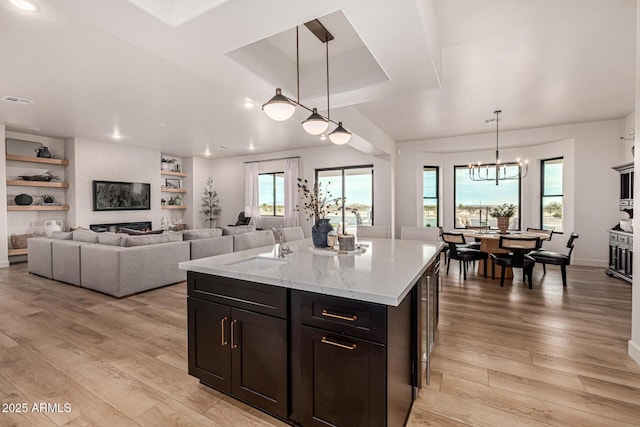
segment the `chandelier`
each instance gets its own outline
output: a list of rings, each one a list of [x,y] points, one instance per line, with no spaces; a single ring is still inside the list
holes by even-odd
[[[304,24],[321,42],[325,44],[326,58],[326,79],[327,101],[327,115],[326,117],[318,113],[317,108],[310,108],[300,103],[300,82],[299,47],[298,26],[296,26],[296,61],[297,99],[294,100],[282,94],[281,88],[276,88],[276,95],[261,107],[269,118],[278,121],[283,121],[291,118],[294,113],[297,105],[311,112],[310,116],[302,122],[303,129],[308,133],[312,135],[320,135],[328,129],[330,122],[338,126],[328,135],[330,140],[335,144],[340,145],[346,144],[351,138],[351,133],[343,127],[342,122],[336,122],[330,118],[329,75],[329,59],[328,48],[329,42],[335,38],[317,19]]]
[[[501,163],[499,156],[499,115],[503,111],[498,110],[494,111],[496,119],[487,120],[487,123],[495,120],[496,124],[496,154],[495,165],[482,165],[481,161],[476,164],[469,164],[468,168],[469,172],[469,178],[473,181],[495,181],[495,185],[499,185],[499,181],[508,180],[518,180],[527,176],[528,172],[528,161],[526,160],[523,162],[518,158],[515,163]]]

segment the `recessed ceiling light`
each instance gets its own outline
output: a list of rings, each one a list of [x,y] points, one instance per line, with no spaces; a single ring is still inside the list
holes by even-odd
[[[243,105],[246,109],[250,109],[254,107],[254,103],[251,101],[245,101],[243,104]]]
[[[39,11],[41,9],[36,4],[31,1],[27,0],[8,0],[9,3],[15,7],[23,11],[34,13]]]
[[[118,130],[115,130],[112,134],[112,138],[115,139],[121,139],[122,136],[121,135]]]
[[[320,137],[320,140],[325,141],[327,139],[326,135],[322,134]]]
[[[255,150],[255,146],[252,144],[250,145],[249,146],[249,150]]]
[[[209,148],[206,148],[205,152],[204,153],[205,156],[211,156],[212,154]]]

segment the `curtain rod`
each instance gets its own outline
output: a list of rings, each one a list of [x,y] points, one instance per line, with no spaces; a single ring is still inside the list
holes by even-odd
[[[299,156],[292,156],[290,157],[286,157],[276,158],[261,160],[252,161],[248,161],[242,162],[246,164],[253,163],[257,163],[275,161],[279,160],[294,159],[298,159],[301,157]]]

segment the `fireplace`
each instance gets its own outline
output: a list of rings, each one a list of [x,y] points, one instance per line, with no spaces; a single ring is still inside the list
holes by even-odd
[[[125,228],[144,231],[152,229],[152,221],[143,221],[141,222],[125,222],[121,223],[99,224],[91,224],[90,229],[96,232],[119,232],[120,228]]]

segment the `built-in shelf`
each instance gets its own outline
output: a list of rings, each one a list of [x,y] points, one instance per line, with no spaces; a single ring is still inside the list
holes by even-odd
[[[7,180],[6,183],[7,186],[16,186],[37,187],[60,188],[68,188],[70,183],[66,182],[56,182],[38,181],[16,180]]]
[[[186,173],[180,172],[175,172],[171,171],[161,170],[161,175],[165,175],[182,177],[186,177],[187,175]]]
[[[178,193],[187,193],[187,189],[182,189],[165,187],[161,187],[161,192]]]
[[[161,208],[164,209],[185,209],[188,207],[185,205],[162,205]]]
[[[61,159],[43,158],[26,156],[6,154],[6,160],[10,160],[15,161],[36,163],[57,165],[61,165],[65,166],[69,164],[68,160]]]
[[[8,251],[8,255],[11,256],[27,255],[28,253],[28,249],[26,248],[22,249],[9,249]]]
[[[49,206],[37,205],[35,206],[7,205],[7,211],[69,211],[69,205]]]

